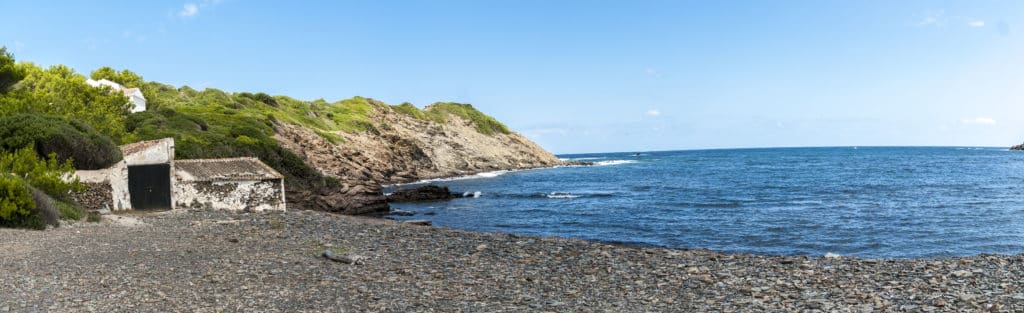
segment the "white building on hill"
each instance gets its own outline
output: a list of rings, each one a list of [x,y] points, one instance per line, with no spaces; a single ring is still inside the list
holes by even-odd
[[[107,86],[113,90],[122,92],[134,106],[131,110],[131,112],[140,112],[146,110],[146,100],[139,88],[126,88],[115,82],[105,79],[95,80],[89,79],[85,82],[93,87]]]

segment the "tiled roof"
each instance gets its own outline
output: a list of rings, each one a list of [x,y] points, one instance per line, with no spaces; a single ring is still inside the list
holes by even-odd
[[[222,181],[255,180],[282,179],[282,175],[256,158],[248,158],[205,159],[179,160],[174,161],[175,176],[184,181]]]
[[[120,146],[123,155],[127,156],[144,150],[154,146],[167,139],[159,139],[157,140],[143,141],[124,145]]]

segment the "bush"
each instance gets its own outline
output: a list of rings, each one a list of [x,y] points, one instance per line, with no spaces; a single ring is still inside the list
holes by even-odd
[[[51,153],[46,159],[39,159],[33,148],[28,147],[12,152],[7,152],[0,154],[0,172],[4,175],[14,175],[23,180],[29,185],[59,199],[66,199],[70,191],[80,191],[84,189],[84,185],[79,182],[77,177],[67,181],[63,178],[73,177],[74,169],[69,160],[62,163],[57,160],[56,154]]]
[[[423,111],[429,119],[442,124],[446,122],[449,115],[454,115],[470,121],[475,125],[478,132],[487,135],[492,135],[496,133],[509,134],[511,131],[503,124],[492,117],[488,116],[477,110],[471,104],[449,103],[435,103],[425,108]]]
[[[404,114],[411,116],[417,119],[424,120],[428,120],[425,114],[419,109],[413,105],[406,102],[396,106],[392,106],[393,109],[398,112]]]
[[[2,174],[0,177],[0,226],[11,227],[22,227],[30,225],[38,227],[41,223],[30,214],[35,208],[35,203],[31,195],[28,187],[25,181],[12,175]]]
[[[12,86],[24,78],[25,74],[24,70],[17,66],[13,55],[6,51],[6,47],[0,47],[0,94],[4,94]]]
[[[61,118],[36,114],[16,114],[0,117],[0,150],[12,151],[27,146],[33,147],[37,155],[47,155],[54,153],[60,160],[73,159],[74,168],[90,170],[106,168],[121,160],[122,156],[118,146],[109,138],[101,134],[83,123],[73,120],[66,120]]]

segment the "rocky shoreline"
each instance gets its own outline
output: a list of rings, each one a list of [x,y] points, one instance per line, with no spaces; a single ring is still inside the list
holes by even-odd
[[[107,216],[105,222],[68,225],[46,231],[0,229],[0,289],[0,312],[69,311],[123,312],[188,311],[202,312],[255,310],[277,312],[312,311],[396,312],[649,311],[748,311],[905,312],[1024,311],[1024,255],[987,255],[957,258],[877,260],[837,257],[770,256],[613,245],[579,240],[471,232],[404,224],[386,220],[309,211],[251,214],[205,211],[178,211],[158,213]],[[325,249],[333,255],[356,255],[361,262],[336,262],[323,257]]]

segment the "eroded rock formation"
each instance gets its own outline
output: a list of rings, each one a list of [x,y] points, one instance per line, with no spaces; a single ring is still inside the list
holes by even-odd
[[[375,130],[352,133],[340,132],[332,133],[344,141],[336,144],[308,129],[300,126],[280,123],[275,126],[275,139],[284,147],[294,152],[306,162],[324,174],[343,182],[342,190],[317,193],[306,190],[288,190],[288,201],[312,209],[351,214],[372,213],[387,209],[386,199],[380,189],[383,184],[403,183],[432,178],[466,175],[489,171],[545,167],[562,164],[561,160],[524,137],[516,133],[497,133],[488,135],[481,133],[471,121],[452,115],[443,123],[421,119],[395,111],[386,106],[377,106],[370,116],[374,122]]]

